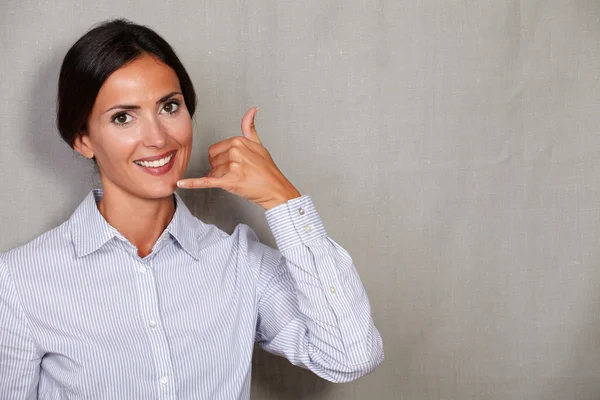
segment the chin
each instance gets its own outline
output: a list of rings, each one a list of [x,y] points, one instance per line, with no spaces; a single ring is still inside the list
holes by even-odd
[[[173,195],[177,186],[176,187],[176,181],[171,184],[165,184],[161,185],[149,186],[140,187],[137,192],[140,197],[148,199],[152,199],[156,200],[165,198]]]

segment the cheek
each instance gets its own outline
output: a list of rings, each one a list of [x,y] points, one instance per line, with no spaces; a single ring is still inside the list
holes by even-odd
[[[185,118],[179,118],[171,127],[171,136],[182,146],[191,146],[193,133],[192,122],[189,116]]]
[[[136,126],[128,129],[106,128],[101,131],[97,138],[95,145],[97,150],[98,158],[100,162],[104,161],[104,166],[108,169],[112,165],[128,160],[134,152],[139,141],[139,133]]]

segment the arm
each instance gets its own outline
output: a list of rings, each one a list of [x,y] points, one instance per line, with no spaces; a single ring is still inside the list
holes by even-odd
[[[241,124],[242,136],[233,137],[215,144],[209,148],[209,162],[212,170],[205,177],[179,180],[177,186],[188,189],[221,188],[262,206],[267,212],[267,219],[276,239],[280,252],[261,245],[251,231],[239,237],[247,251],[244,255],[253,268],[258,268],[258,313],[257,340],[267,351],[287,357],[292,363],[310,369],[323,378],[337,382],[346,382],[367,374],[383,361],[382,340],[372,321],[369,302],[357,272],[348,253],[327,237],[320,218],[308,196],[302,197],[276,166],[270,154],[262,145],[255,128],[254,119],[257,108],[251,108],[244,116]]]
[[[0,257],[0,393],[7,398],[16,400],[21,399],[33,399],[37,398],[40,359],[37,353],[24,312],[20,303],[14,283],[8,272],[8,267]]]
[[[268,211],[266,216],[281,253],[254,241],[249,243],[249,252],[262,252],[262,257],[248,257],[260,261],[259,271],[257,340],[260,346],[267,351],[285,357],[293,364],[309,369],[319,376],[333,382],[346,382],[354,380],[373,371],[383,360],[384,356],[381,336],[373,323],[369,301],[361,281],[348,253],[327,236],[321,220],[310,198],[304,195]]]

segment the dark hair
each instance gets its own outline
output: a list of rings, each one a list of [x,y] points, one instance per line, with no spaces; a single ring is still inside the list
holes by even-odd
[[[87,122],[99,91],[104,82],[113,72],[145,54],[151,54],[173,69],[178,77],[186,106],[192,118],[196,107],[196,96],[191,79],[171,46],[153,30],[145,26],[136,24],[124,19],[104,21],[86,33],[69,49],[62,63],[58,86],[57,111],[57,126],[63,140],[72,147],[78,135],[87,133]]]

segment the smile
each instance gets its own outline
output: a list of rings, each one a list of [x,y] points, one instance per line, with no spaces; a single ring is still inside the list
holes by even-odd
[[[134,161],[134,163],[143,167],[150,168],[159,168],[164,166],[169,163],[175,154],[175,152],[171,152],[168,156],[161,158],[157,160],[147,161]]]
[[[135,160],[134,162],[140,170],[152,176],[161,176],[166,174],[170,172],[174,165],[177,151],[170,151],[172,152],[162,154],[157,156],[145,158],[146,159]]]

